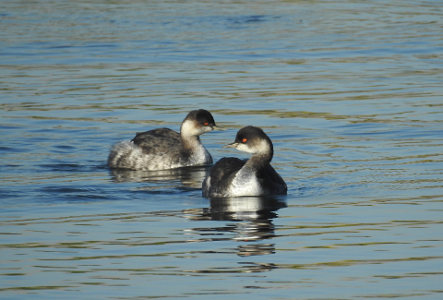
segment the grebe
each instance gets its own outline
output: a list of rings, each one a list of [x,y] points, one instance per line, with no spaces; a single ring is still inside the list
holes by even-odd
[[[253,154],[248,160],[242,160],[232,157],[225,157],[218,161],[211,169],[208,176],[204,180],[202,186],[202,193],[204,197],[226,197],[249,196],[276,195],[285,195],[287,192],[287,186],[283,179],[270,164],[273,154],[273,145],[269,137],[259,127],[248,126],[239,130],[236,136],[235,141],[227,146]]]
[[[136,134],[136,136],[130,141],[125,141],[115,144],[111,150],[108,159],[108,166],[112,168],[117,168],[137,170],[161,170],[192,166],[208,165],[212,164],[212,157],[202,144],[199,137],[200,135],[213,130],[216,125],[211,113],[203,109],[190,111],[181,124],[180,133],[167,128],[160,128]]]

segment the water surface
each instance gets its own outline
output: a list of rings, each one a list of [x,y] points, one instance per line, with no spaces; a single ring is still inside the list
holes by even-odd
[[[443,261],[442,249],[443,173],[442,4],[437,1],[262,1],[46,1],[3,1],[0,16],[1,164],[0,213],[0,299],[126,299],[151,298],[272,299],[441,298]],[[112,171],[105,166],[111,144],[132,137],[137,132],[165,126],[177,130],[188,111],[198,108],[209,109],[222,130],[203,135],[201,139],[216,160],[224,156],[248,157],[221,147],[233,140],[238,129],[248,124],[262,127],[275,143],[273,165],[288,183],[287,197],[231,199],[213,202],[201,196],[200,184],[207,168],[194,168],[156,173]]]

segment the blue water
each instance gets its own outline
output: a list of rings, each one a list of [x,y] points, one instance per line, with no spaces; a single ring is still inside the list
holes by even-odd
[[[0,215],[0,298],[5,299],[181,299],[324,299],[388,298],[441,299],[443,210],[443,74],[443,5],[438,1],[217,1],[39,1],[2,1],[0,13],[0,201],[2,208]],[[224,148],[242,126],[253,125],[263,128],[274,142],[273,166],[288,183],[288,196],[273,198],[251,198],[211,201],[202,197],[200,188],[206,167],[158,173],[110,171],[105,164],[112,143],[130,139],[138,132],[164,126],[177,130],[187,112],[198,107],[210,110],[221,130],[205,134],[201,139],[216,160],[226,155],[244,158],[248,155]]]

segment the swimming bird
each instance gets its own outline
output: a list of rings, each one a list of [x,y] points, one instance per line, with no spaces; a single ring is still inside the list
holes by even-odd
[[[209,111],[202,109],[190,111],[181,124],[180,133],[168,128],[161,128],[139,133],[130,141],[125,141],[115,144],[111,150],[108,159],[108,166],[112,168],[116,168],[136,170],[161,170],[192,166],[208,165],[212,164],[212,158],[210,154],[201,142],[199,136],[214,129],[216,125],[212,115]]]
[[[211,169],[209,173],[202,183],[202,193],[204,197],[212,198],[223,197],[253,196],[272,195],[283,195],[287,194],[287,186],[283,179],[270,164],[273,156],[273,144],[269,137],[265,134],[261,128],[252,126],[248,126],[239,130],[236,136],[235,141],[227,146],[252,154],[248,160],[242,160],[232,157],[226,157],[219,160]]]

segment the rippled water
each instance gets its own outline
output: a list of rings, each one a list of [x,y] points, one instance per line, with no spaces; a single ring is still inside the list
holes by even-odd
[[[1,163],[0,212],[0,298],[11,299],[137,299],[141,298],[270,299],[441,298],[443,273],[442,237],[443,181],[442,104],[443,3],[437,1],[47,1],[2,1],[0,16]],[[199,168],[154,173],[109,171],[105,164],[110,145],[118,141],[132,138],[134,133],[162,126],[177,129],[188,110],[206,107],[224,129],[201,137],[214,158],[245,155],[221,147],[232,141],[238,128],[249,124],[262,127],[274,142],[275,154],[273,164],[289,186],[287,198],[251,198],[210,201],[201,197],[200,184],[206,170]]]

